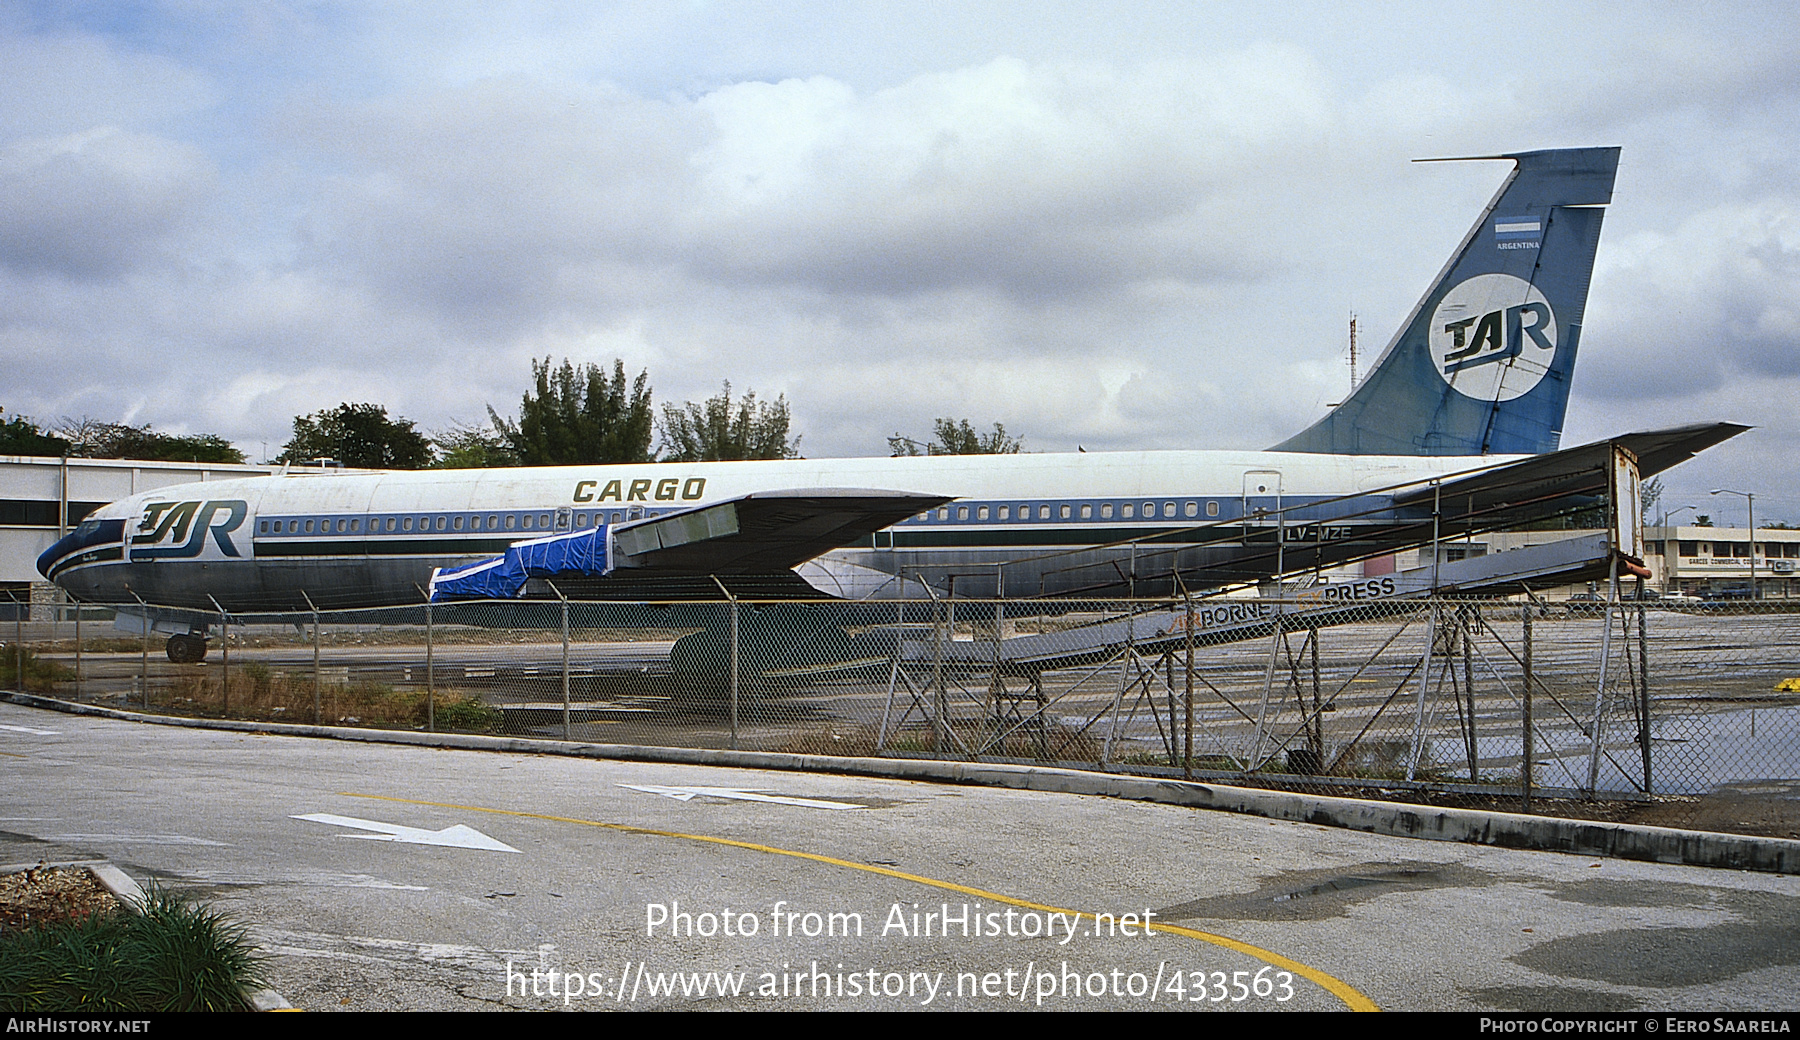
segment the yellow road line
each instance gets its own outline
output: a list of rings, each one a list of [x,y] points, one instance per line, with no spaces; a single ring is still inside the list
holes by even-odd
[[[1073,919],[1097,918],[1097,914],[1046,905],[956,883],[869,864],[845,860],[829,856],[727,838],[660,830],[646,827],[537,813],[352,792],[337,792],[341,796],[575,824],[632,833],[688,840],[813,861],[893,878],[1042,912],[1067,914]],[[1310,980],[1337,997],[1352,1011],[1380,1011],[1379,1007],[1368,997],[1346,982],[1324,972],[1265,949],[1224,936],[1175,925],[1153,923],[1148,926],[1155,931],[1180,935],[1234,951]]]

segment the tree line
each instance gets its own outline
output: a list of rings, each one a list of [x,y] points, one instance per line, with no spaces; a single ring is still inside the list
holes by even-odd
[[[713,398],[653,409],[647,369],[628,379],[623,360],[615,360],[610,371],[597,364],[553,363],[549,357],[532,363],[532,385],[522,398],[516,419],[488,407],[488,423],[455,426],[430,436],[377,403],[347,403],[292,419],[293,435],[272,463],[320,464],[322,459],[356,469],[473,468],[799,458],[799,436],[791,433],[791,412],[784,395],[761,401],[753,390],[735,399],[728,381]],[[217,435],[171,435],[140,427],[82,418],[47,431],[22,415],[0,421],[0,454],[227,463],[244,463],[245,455]],[[920,455],[1017,453],[1022,445],[996,422],[991,433],[977,433],[967,420],[938,419],[932,440],[924,443],[898,434],[887,439],[890,455]]]

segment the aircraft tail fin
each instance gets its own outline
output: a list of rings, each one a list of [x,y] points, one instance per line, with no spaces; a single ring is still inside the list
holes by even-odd
[[[1616,147],[1533,151],[1486,158],[1511,159],[1516,167],[1368,375],[1346,401],[1309,428],[1271,450],[1341,454],[1442,455],[1535,454],[1558,449],[1603,212],[1611,198],[1619,151]]]

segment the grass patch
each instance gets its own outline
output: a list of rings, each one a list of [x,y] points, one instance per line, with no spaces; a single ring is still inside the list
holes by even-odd
[[[0,938],[0,1009],[17,1013],[66,1012],[247,1011],[250,993],[262,987],[259,959],[244,930],[219,914],[161,890],[152,890],[140,914],[90,915],[83,920],[47,925]]]
[[[0,687],[26,691],[51,691],[56,683],[74,678],[74,672],[62,664],[42,659],[31,648],[21,648],[16,644],[2,644],[0,648]],[[24,682],[19,681],[22,669]]]
[[[161,695],[152,699],[168,709],[211,716],[266,721],[312,722],[314,717],[314,689],[311,675],[275,671],[259,661],[232,668],[228,692],[214,668],[200,674],[183,674]],[[360,725],[383,727],[423,727],[427,721],[427,696],[424,690],[397,687],[377,682],[321,683],[318,685],[319,719],[323,724]],[[440,729],[490,731],[499,728],[503,714],[467,692],[438,690],[435,700],[435,725]]]

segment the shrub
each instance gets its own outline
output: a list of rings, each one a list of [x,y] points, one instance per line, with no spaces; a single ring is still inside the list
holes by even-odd
[[[19,1013],[56,1012],[235,1011],[249,1008],[249,994],[262,987],[259,959],[244,930],[217,913],[161,890],[152,890],[140,914],[94,915],[80,921],[55,924],[10,935],[0,942],[0,1009]]]

